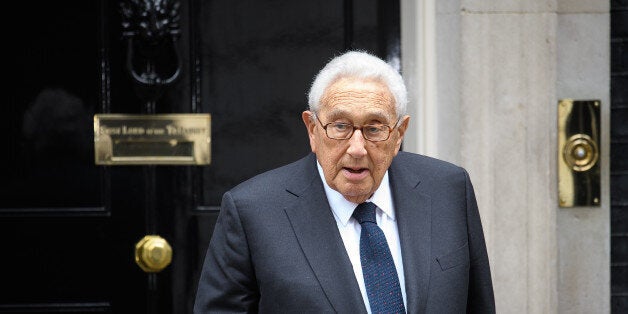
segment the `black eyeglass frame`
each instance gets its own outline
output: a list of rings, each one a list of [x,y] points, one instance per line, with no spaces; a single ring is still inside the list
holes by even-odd
[[[393,127],[387,124],[381,124],[389,129],[388,135],[385,139],[377,140],[368,139],[362,129],[367,126],[374,126],[371,124],[366,124],[359,127],[353,124],[348,123],[334,122],[330,122],[324,125],[315,113],[314,115],[316,119],[324,130],[327,137],[331,139],[338,140],[346,140],[351,138],[356,130],[360,129],[363,139],[373,142],[380,142],[388,140],[393,130],[397,127],[399,122],[401,118],[396,121]],[[330,137],[327,131],[328,126],[335,123],[340,123],[352,127],[352,130],[349,135],[345,138],[336,138]]]

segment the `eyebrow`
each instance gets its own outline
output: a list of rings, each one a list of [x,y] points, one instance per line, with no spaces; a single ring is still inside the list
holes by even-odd
[[[332,120],[340,118],[347,118],[351,115],[349,115],[350,111],[344,110],[332,109],[328,114],[329,119]],[[370,120],[387,121],[388,119],[387,115],[381,112],[373,112],[368,114],[367,119],[368,120]]]

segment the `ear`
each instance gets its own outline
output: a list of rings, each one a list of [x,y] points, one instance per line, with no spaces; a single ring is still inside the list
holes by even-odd
[[[395,145],[396,145],[395,155],[399,150],[409,123],[410,118],[409,115],[404,115],[406,116],[402,117],[397,128],[396,129],[398,133],[398,137],[397,137]]]
[[[310,144],[312,152],[316,152],[316,140],[315,142],[316,137],[315,132],[314,134],[316,127],[316,122],[312,120],[316,118],[314,118],[314,113],[308,110],[309,111],[304,111],[302,114],[302,119],[307,130]]]

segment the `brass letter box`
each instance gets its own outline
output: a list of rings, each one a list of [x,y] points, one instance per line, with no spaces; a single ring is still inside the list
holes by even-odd
[[[94,122],[95,164],[100,165],[206,165],[210,164],[211,120],[210,114],[164,114],[142,115],[118,114],[95,114]]]

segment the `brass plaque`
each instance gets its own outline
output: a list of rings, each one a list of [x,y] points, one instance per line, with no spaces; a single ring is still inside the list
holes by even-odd
[[[211,153],[210,149],[211,137],[211,114],[162,114],[142,115],[120,114],[95,114],[94,122],[95,164],[101,165],[210,165]]]
[[[558,176],[559,204],[562,207],[591,206],[600,206],[600,100],[578,100],[565,99],[558,102]]]

